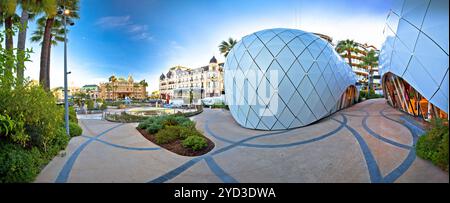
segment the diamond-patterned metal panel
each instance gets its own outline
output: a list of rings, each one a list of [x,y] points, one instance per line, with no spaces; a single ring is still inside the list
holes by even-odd
[[[423,96],[433,104],[448,114],[448,84],[449,58],[448,47],[449,25],[449,2],[438,0],[402,0],[401,10],[397,7],[392,9],[388,16],[384,32],[386,39],[381,49],[379,61],[380,66],[379,70],[382,77],[387,73],[392,73],[404,79]]]
[[[260,31],[244,37],[230,52],[225,62],[225,90],[238,92],[226,92],[226,99],[233,117],[241,125],[247,128],[265,130],[276,130],[296,128],[308,125],[334,112],[337,108],[337,101],[347,88],[356,83],[356,78],[351,69],[326,41],[313,34],[299,30],[278,28]]]

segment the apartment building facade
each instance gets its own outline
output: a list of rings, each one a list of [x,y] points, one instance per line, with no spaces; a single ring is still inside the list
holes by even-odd
[[[185,104],[191,102],[196,103],[201,99],[209,97],[218,97],[224,94],[223,73],[223,63],[218,63],[216,58],[214,57],[210,60],[209,65],[193,69],[181,66],[177,66],[170,68],[166,74],[161,74],[159,82],[159,86],[160,98],[167,101],[174,100],[183,100]],[[189,101],[191,97],[193,101]]]

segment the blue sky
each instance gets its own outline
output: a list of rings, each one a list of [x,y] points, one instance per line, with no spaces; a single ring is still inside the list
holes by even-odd
[[[382,32],[385,19],[395,0],[313,0],[190,0],[81,0],[81,17],[70,30],[69,55],[70,85],[79,86],[104,82],[113,74],[126,77],[131,73],[136,80],[146,79],[150,84],[148,91],[158,89],[158,76],[176,64],[194,68],[207,64],[214,54],[222,62],[224,57],[219,55],[218,46],[221,41],[230,37],[238,39],[246,35],[262,29],[278,27],[293,28],[322,33],[333,37],[335,41],[348,38],[380,47],[384,39]],[[62,44],[53,48],[51,70],[51,86],[55,87],[63,85],[63,48]],[[39,55],[40,49],[38,45],[29,43],[28,47],[33,47],[35,52],[32,56],[33,62],[27,64],[26,74],[36,80],[39,74]],[[35,26],[31,24],[30,29],[34,30]]]

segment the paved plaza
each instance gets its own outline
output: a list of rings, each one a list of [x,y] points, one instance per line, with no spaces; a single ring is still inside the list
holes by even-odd
[[[417,157],[413,146],[423,131],[409,116],[388,106],[383,98],[363,102],[334,114],[312,125],[297,129],[278,131],[261,131],[242,128],[236,123],[228,111],[205,109],[203,113],[193,117],[201,131],[215,143],[215,148],[210,152],[200,157],[184,157],[163,149],[147,140],[135,129],[138,124],[123,124],[88,118],[80,119],[80,124],[84,130],[83,135],[72,139],[63,155],[55,157],[44,169],[35,182],[107,182],[134,182],[145,183],[180,182],[184,183],[201,182],[251,183],[256,182],[293,182],[297,183],[372,182],[449,182],[448,173],[436,167],[429,162]]]

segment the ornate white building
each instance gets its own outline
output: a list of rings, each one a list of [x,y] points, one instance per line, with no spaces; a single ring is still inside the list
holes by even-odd
[[[159,88],[161,99],[167,100],[178,99],[182,99],[185,104],[190,103],[190,94],[193,93],[193,103],[197,103],[199,99],[210,97],[217,97],[224,94],[223,73],[223,63],[218,63],[216,58],[214,56],[210,61],[209,65],[194,69],[180,66],[172,67],[167,73],[160,76],[159,84]]]

